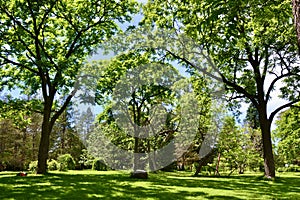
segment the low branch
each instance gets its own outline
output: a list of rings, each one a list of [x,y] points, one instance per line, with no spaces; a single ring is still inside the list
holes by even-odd
[[[291,73],[285,73],[287,74],[283,74],[279,76],[278,76],[274,79],[273,80],[270,85],[267,92],[266,97],[266,99],[264,100],[268,101],[270,97],[270,95],[274,86],[276,83],[278,81],[286,77],[293,76],[300,76],[299,74]]]
[[[60,109],[56,112],[55,113],[51,119],[51,123],[53,126],[55,122],[61,114],[65,111],[71,100],[75,95],[77,91],[77,89],[74,89],[70,95],[69,95]]]
[[[300,102],[300,99],[296,99],[298,100],[295,100],[281,106],[274,111],[270,114],[269,121],[272,122],[276,114],[282,110],[286,108],[290,107],[294,104]]]

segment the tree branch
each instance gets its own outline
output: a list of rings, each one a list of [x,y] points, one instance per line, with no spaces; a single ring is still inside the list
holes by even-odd
[[[167,52],[175,58],[180,60],[191,66],[192,68],[196,69],[214,79],[220,82],[224,83],[228,86],[232,87],[233,88],[239,93],[244,95],[255,105],[257,105],[257,103],[255,99],[255,96],[249,93],[242,87],[238,85],[233,82],[229,81],[220,71],[215,68],[213,63],[212,62],[209,58],[207,58],[210,63],[215,70],[217,70],[218,74],[222,77],[221,78],[216,76],[209,72],[208,72],[206,68],[201,68],[197,66],[191,62],[186,59],[179,56],[168,50],[166,50]]]
[[[39,72],[31,68],[26,66],[26,65],[13,61],[9,59],[4,56],[0,55],[0,59],[1,58],[6,61],[6,63],[12,64],[13,65],[18,66],[22,68],[26,69],[33,73],[37,75],[39,75]]]
[[[54,124],[55,122],[58,118],[64,111],[67,107],[71,100],[75,95],[77,91],[77,89],[74,89],[70,95],[69,95],[60,109],[54,113],[53,117],[51,119],[51,124]]]
[[[278,81],[283,78],[291,76],[300,76],[299,74],[289,73],[285,73],[287,74],[283,74],[279,76],[278,76],[274,79],[273,80],[270,85],[267,92],[266,97],[266,99],[264,100],[268,101],[270,97],[270,95],[274,86],[276,83]]]
[[[295,100],[281,106],[271,113],[269,119],[270,123],[272,122],[276,114],[282,110],[282,109],[290,107],[294,104],[300,102],[300,99],[296,99],[298,100]]]

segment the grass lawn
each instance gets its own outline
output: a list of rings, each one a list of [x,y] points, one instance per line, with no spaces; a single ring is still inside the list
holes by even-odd
[[[149,179],[143,180],[129,178],[129,173],[125,172],[109,171],[105,172],[89,171],[71,171],[67,172],[52,172],[45,176],[30,174],[26,177],[17,177],[15,172],[0,172],[0,199],[86,199],[90,198],[109,199],[164,199],[168,200],[177,199],[271,199],[300,199],[300,173],[286,173],[278,174],[278,178],[274,181],[270,181],[264,180],[260,174],[251,174],[239,176],[221,177],[193,177],[191,173],[187,172],[162,172],[155,174],[150,172]]]

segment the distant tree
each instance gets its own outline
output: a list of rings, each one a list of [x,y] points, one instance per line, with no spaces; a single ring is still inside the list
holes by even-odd
[[[177,71],[170,66],[164,66],[160,63],[151,62],[148,58],[149,53],[129,53],[118,56],[105,68],[100,76],[97,87],[101,91],[105,91],[105,93],[97,92],[99,100],[111,99],[109,105],[110,109],[105,111],[112,112],[113,116],[112,123],[118,125],[123,125],[124,132],[132,136],[134,140],[133,144],[134,160],[134,171],[145,168],[141,164],[141,158],[137,156],[141,153],[150,152],[155,142],[149,140],[146,134],[149,134],[149,138],[151,137],[150,132],[156,131],[154,133],[159,134],[161,127],[152,127],[156,130],[151,130],[151,128],[145,132],[144,128],[162,115],[162,116],[167,113],[168,107],[172,107],[171,97],[172,97],[171,87],[180,77]],[[155,106],[161,106],[158,110]],[[165,134],[172,133],[166,131]],[[124,59],[125,63],[121,63]]]
[[[217,162],[221,161],[221,166],[225,167],[225,171],[228,170],[230,171],[230,174],[237,169],[240,174],[243,174],[247,167],[253,170],[259,168],[260,154],[256,149],[254,144],[251,138],[253,129],[248,129],[250,128],[244,130],[239,127],[236,123],[234,117],[230,116],[226,116],[218,139],[218,152],[219,154]]]
[[[277,153],[279,158],[279,162],[281,162],[277,164],[298,164],[300,167],[300,111],[300,107],[291,107],[291,108],[281,113],[280,114],[277,121],[276,122],[277,127],[274,131],[275,138],[279,140],[277,146]]]
[[[251,128],[256,129],[260,128],[259,118],[259,114],[257,110],[253,104],[251,102],[248,108],[246,113],[246,117],[244,121],[246,125],[247,123]]]
[[[90,107],[88,107],[86,111],[84,111],[81,113],[75,114],[76,116],[74,121],[75,125],[75,128],[80,137],[83,141],[84,143],[88,138],[88,136],[93,130],[94,129],[96,120],[95,121],[95,116],[92,111]]]

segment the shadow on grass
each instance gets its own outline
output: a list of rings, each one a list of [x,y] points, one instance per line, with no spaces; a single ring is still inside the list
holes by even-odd
[[[300,194],[300,178],[296,177],[282,177],[273,182],[261,180],[256,176],[243,176],[221,177],[217,178],[213,177],[192,177],[185,173],[181,174],[177,173],[166,173],[150,174],[149,180],[130,179],[128,174],[119,172],[103,173],[102,172],[90,174],[87,171],[86,174],[82,173],[78,174],[64,173],[51,173],[45,176],[41,176],[31,175],[27,177],[18,177],[7,174],[0,176],[0,199],[10,198],[19,199],[86,199],[90,198],[113,199],[171,199],[237,199],[250,197],[255,198],[263,196],[269,199],[276,198],[285,196],[291,198],[295,197],[300,198],[297,194]]]

